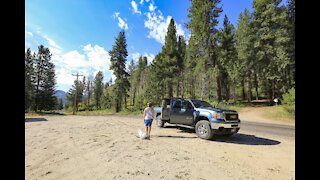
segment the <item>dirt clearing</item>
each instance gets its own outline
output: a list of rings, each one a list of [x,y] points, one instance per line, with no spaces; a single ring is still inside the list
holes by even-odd
[[[145,130],[142,116],[69,116],[44,116],[25,120],[25,179],[193,179],[291,179],[295,179],[295,155],[294,141],[277,137],[248,133],[240,129],[239,134],[229,137],[217,138],[211,141],[199,139],[193,130],[166,124],[166,128],[160,128],[153,122],[150,140],[141,140],[138,136],[138,129]]]

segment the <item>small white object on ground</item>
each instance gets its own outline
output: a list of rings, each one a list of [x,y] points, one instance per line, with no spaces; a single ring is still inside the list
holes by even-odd
[[[139,129],[138,133],[140,138],[142,139],[146,139],[148,135],[147,134],[147,133],[143,131],[140,129]]]

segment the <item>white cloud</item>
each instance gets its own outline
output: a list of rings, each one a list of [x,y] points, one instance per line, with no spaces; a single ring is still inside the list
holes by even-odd
[[[138,63],[138,61],[141,55],[142,56],[146,56],[147,58],[148,64],[150,64],[155,57],[155,55],[151,53],[149,54],[145,52],[144,54],[143,52],[143,55],[138,52],[134,53],[133,53],[128,56],[136,62],[134,63]],[[129,61],[131,60],[127,61],[127,63],[131,62]]]
[[[43,45],[45,46],[43,47],[47,47],[51,50],[50,51],[52,54],[61,53],[63,48],[56,43],[55,41],[50,38],[45,34],[40,31],[40,28],[37,28],[36,32],[25,31],[26,36],[25,37],[25,48],[29,48],[33,51],[37,52],[38,50],[38,46]]]
[[[148,64],[151,64],[152,61],[155,57],[155,55],[151,53],[150,54],[144,53],[144,55],[142,55],[147,57]]]
[[[140,3],[142,5],[144,0],[141,0]],[[146,2],[149,2],[151,0],[146,0]]]
[[[53,54],[60,54],[62,52],[61,49],[58,49],[53,47],[49,47],[50,52]]]
[[[76,68],[89,67],[89,62],[86,60],[85,55],[81,54],[76,50],[73,50],[61,56],[63,60],[63,64],[67,67],[72,68]]]
[[[115,12],[113,15],[113,19],[114,18],[118,17],[120,13],[119,12]]]
[[[26,32],[26,34],[32,37],[33,37],[33,34],[30,32]]]
[[[121,19],[123,18],[118,17],[118,22],[119,20],[118,26],[122,29],[128,30],[126,29],[128,29],[128,25],[124,22],[125,21]]]
[[[131,54],[132,59],[136,61],[137,63],[138,61],[138,60],[141,55],[141,54],[137,52],[138,53],[135,53]],[[129,56],[130,56],[130,55],[129,54]]]
[[[164,45],[165,41],[165,36],[167,32],[167,29],[170,23],[172,16],[168,16],[167,15],[166,20],[163,16],[161,11],[159,9],[158,12],[153,11],[145,13],[143,14],[147,16],[147,20],[144,21],[144,26],[149,29],[149,33],[147,37],[149,38],[153,38],[158,42]],[[182,25],[175,22],[177,33],[177,35],[181,35],[185,36],[185,33],[183,29],[182,30]],[[153,10],[156,8],[151,8]],[[149,9],[150,11],[150,6],[149,5]]]
[[[87,55],[89,62],[89,66],[95,70],[95,72],[94,74],[99,71],[104,71],[102,72],[109,71],[110,63],[110,58],[109,54],[104,48],[97,45],[96,44],[93,48],[90,43],[89,45],[84,46],[83,50],[84,50],[86,55]]]
[[[118,21],[118,26],[122,29],[123,29],[127,30],[128,28],[128,26],[123,19],[119,16],[121,14],[119,12],[115,12],[112,16],[114,17],[112,18],[117,18],[119,22]]]
[[[75,78],[72,74],[77,73],[82,74],[87,77],[91,74],[94,76],[98,71],[102,71],[105,75],[104,82],[109,81],[111,76],[115,81],[115,77],[112,75],[113,71],[109,70],[110,64],[110,57],[108,52],[104,48],[97,45],[92,46],[91,44],[87,44],[82,49],[84,53],[81,53],[76,50],[71,51],[64,54],[53,54],[52,58],[53,62],[56,66],[57,82],[58,86],[66,85],[70,87],[73,85]]]
[[[54,46],[53,47],[58,49],[62,49],[62,47],[61,47],[55,43],[56,42],[46,36],[45,34],[44,37],[45,38],[48,40],[50,46]]]
[[[155,6],[151,3],[150,2],[149,9],[150,11],[154,11],[157,7],[158,6]]]
[[[131,1],[131,4],[134,11],[134,13],[136,13],[141,15],[141,11],[138,11],[138,6],[136,2],[135,1]],[[140,3],[141,3],[141,2],[140,1]]]
[[[62,69],[57,70],[59,71],[56,70],[57,75],[57,79],[56,79],[58,84],[66,84],[71,86],[72,85],[73,85],[75,79],[72,75],[72,73],[70,69],[60,68]]]

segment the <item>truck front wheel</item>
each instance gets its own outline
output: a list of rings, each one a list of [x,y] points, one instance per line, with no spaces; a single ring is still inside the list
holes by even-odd
[[[161,119],[161,115],[158,115],[156,118],[156,123],[158,127],[164,127],[165,122],[162,120]]]
[[[209,121],[205,120],[201,120],[196,123],[195,129],[197,136],[203,139],[211,139],[213,136],[213,134]]]

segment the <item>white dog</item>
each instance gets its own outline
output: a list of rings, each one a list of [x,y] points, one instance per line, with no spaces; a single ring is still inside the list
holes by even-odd
[[[146,139],[147,137],[147,133],[143,131],[140,129],[139,129],[138,133],[140,138],[142,139]]]

